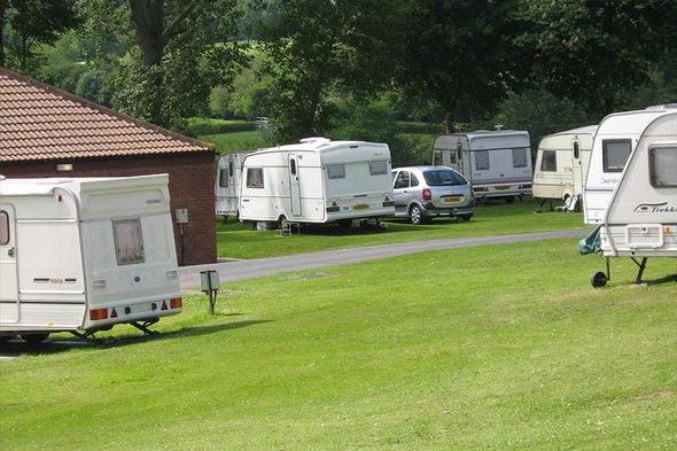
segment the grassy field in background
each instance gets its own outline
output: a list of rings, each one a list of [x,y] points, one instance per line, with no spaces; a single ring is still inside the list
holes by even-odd
[[[204,296],[186,296],[184,313],[160,322],[161,337],[126,340],[117,345],[79,348],[51,354],[31,354],[0,363],[0,449],[537,449],[675,449],[677,422],[677,307],[677,285],[673,280],[634,286],[635,266],[627,260],[613,260],[611,285],[598,291],[588,286],[587,275],[604,265],[600,256],[579,257],[571,239],[433,252],[229,284],[218,299],[218,315],[209,318]],[[649,281],[674,273],[674,262],[668,259],[651,259],[645,276]],[[121,339],[133,332],[121,326],[112,332]]]
[[[358,227],[347,229],[328,226],[301,229],[301,234],[290,237],[276,237],[274,231],[253,231],[250,225],[238,223],[232,218],[226,223],[221,219],[217,219],[217,253],[220,258],[256,258],[286,255],[307,252],[433,239],[451,239],[482,236],[548,231],[581,228],[581,238],[585,237],[592,227],[583,225],[582,213],[569,214],[552,212],[535,213],[536,204],[530,200],[522,202],[517,201],[513,204],[507,204],[497,201],[487,204],[482,204],[475,208],[475,215],[470,222],[459,222],[450,218],[435,219],[429,224],[414,226],[403,219],[387,221],[388,230],[363,230]]]
[[[213,144],[217,154],[224,154],[243,151],[252,151],[262,147],[266,147],[270,145],[259,131],[243,131],[239,132],[233,132],[217,134],[212,134],[198,135],[198,139],[205,142]]]

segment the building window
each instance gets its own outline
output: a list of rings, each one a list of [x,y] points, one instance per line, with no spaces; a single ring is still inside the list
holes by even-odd
[[[247,188],[264,188],[263,168],[247,168]]]
[[[369,163],[369,169],[370,175],[374,176],[375,175],[383,175],[387,174],[387,170],[388,170],[386,162],[371,162],[373,163]]]
[[[134,219],[113,221],[113,229],[117,260],[118,266],[131,264],[142,263],[145,261],[141,224],[140,218]]]
[[[556,151],[552,150],[544,150],[542,153],[542,158],[540,168],[541,171],[546,172],[557,172],[557,164]]]
[[[328,179],[340,179],[345,178],[345,164],[333,164],[326,166],[327,174]]]
[[[7,211],[0,211],[0,245],[5,245],[9,243],[10,236],[9,233],[9,217]]]
[[[677,147],[654,147],[649,149],[649,166],[651,183],[653,187],[658,188],[677,187]]]
[[[227,170],[225,169],[220,169],[219,172],[219,187],[224,188],[228,187],[228,183]]]
[[[631,140],[627,139],[628,140],[603,140],[603,168],[604,172],[622,172],[624,168],[631,151]]]
[[[475,159],[475,170],[489,170],[490,168],[489,155],[489,151],[474,151]]]
[[[523,168],[527,167],[527,149],[522,148],[520,149],[512,149],[513,167],[516,168]]]

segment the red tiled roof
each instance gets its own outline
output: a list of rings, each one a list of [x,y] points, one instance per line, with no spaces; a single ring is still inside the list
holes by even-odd
[[[153,125],[141,122],[85,100],[24,77],[0,67],[0,162],[99,157],[210,151],[209,146]]]

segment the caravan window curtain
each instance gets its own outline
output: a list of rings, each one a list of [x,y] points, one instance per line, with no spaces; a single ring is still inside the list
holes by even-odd
[[[475,159],[475,170],[490,170],[489,151],[484,150],[482,151],[474,151]]]
[[[264,188],[263,168],[247,168],[247,188]]]
[[[677,187],[677,147],[654,147],[649,149],[649,166],[651,183],[653,187],[658,188]]]
[[[540,170],[544,172],[557,172],[557,165],[556,150],[544,150],[542,153],[542,157],[541,161]]]
[[[513,167],[516,168],[523,168],[527,167],[527,149],[523,148],[516,149],[512,149]]]
[[[627,139],[621,140],[603,140],[603,168],[604,172],[622,172],[624,168],[631,151],[631,140]]]
[[[9,243],[9,219],[7,211],[0,211],[0,245],[5,245]]]
[[[142,233],[141,223],[140,219],[131,219],[125,220],[113,221],[113,229],[117,260],[118,266],[131,264],[142,263],[145,261],[145,257]]]

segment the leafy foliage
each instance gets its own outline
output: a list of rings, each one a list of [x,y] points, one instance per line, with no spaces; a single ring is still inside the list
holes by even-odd
[[[523,44],[536,50],[534,70],[544,82],[547,89],[560,96],[572,98],[585,103],[588,110],[600,114],[608,114],[624,103],[629,94],[633,89],[650,81],[651,62],[659,61],[667,56],[677,57],[677,26],[677,3],[672,0],[645,0],[561,1],[540,0],[525,2],[524,8],[534,27],[524,38]]]
[[[40,44],[51,44],[56,41],[60,33],[79,24],[75,12],[75,0],[0,0],[0,65],[7,65],[25,71],[39,63],[35,59],[35,45]],[[8,38],[5,42],[5,30]]]
[[[432,108],[436,119],[445,123],[449,131],[453,130],[455,122],[463,122],[487,117],[511,90],[523,86],[528,73],[528,65],[524,49],[518,45],[518,39],[525,27],[525,22],[514,13],[518,10],[516,1],[438,0],[422,0],[415,3],[409,23],[402,39],[404,43],[403,60],[397,75],[397,81],[407,96],[418,100],[418,104]]]

